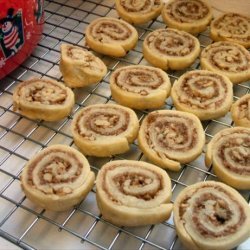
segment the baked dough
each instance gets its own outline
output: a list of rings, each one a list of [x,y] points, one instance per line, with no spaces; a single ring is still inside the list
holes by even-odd
[[[57,121],[69,115],[74,104],[74,94],[70,88],[66,87],[61,83],[54,80],[44,79],[30,79],[32,80],[25,81],[19,84],[14,91],[13,96],[13,110],[18,112],[24,116],[33,119],[41,119],[47,121]]]
[[[86,41],[89,47],[95,51],[107,55],[117,57],[121,57],[125,56],[127,52],[135,47],[138,40],[138,34],[136,30],[133,26],[126,22],[122,20],[114,18],[103,17],[95,20],[88,25],[85,35]]]
[[[232,118],[236,125],[237,126],[241,126],[250,128],[250,94],[246,94],[238,100],[233,104],[231,110]]]
[[[183,69],[191,65],[199,55],[200,51],[200,44],[197,38],[193,36],[186,32],[168,28],[169,29],[159,29],[152,32],[147,35],[143,43],[143,54],[146,60],[155,66],[165,70],[169,69],[178,70]]]
[[[250,18],[246,16],[236,13],[225,13],[215,19],[211,22],[210,32],[211,38],[215,41],[230,41],[238,43],[242,45],[247,48],[249,48],[250,46]]]
[[[120,160],[110,162],[104,165],[98,173],[96,183],[97,194],[96,192],[97,203],[104,219],[118,226],[139,226],[159,223],[168,219],[172,210],[172,204],[170,203],[171,195],[171,181],[167,173],[163,170],[154,165],[142,161]]]
[[[82,109],[74,116],[71,128],[74,141],[83,154],[101,157],[105,157],[123,153],[129,150],[129,144],[135,140],[137,136],[139,128],[139,121],[134,111],[128,108],[115,104],[97,104],[95,105],[91,105]]]
[[[36,204],[46,209],[54,211],[66,211],[82,201],[87,195],[93,187],[95,179],[95,175],[90,169],[87,159],[78,151],[68,146],[62,145],[52,145],[41,151],[28,161],[21,174],[21,185],[24,192],[28,199],[29,199]]]
[[[233,85],[230,80],[226,77],[222,75],[208,71],[204,70],[195,70],[184,73],[173,85],[171,92],[171,96],[173,100],[175,108],[179,110],[195,114],[201,120],[206,120],[213,119],[224,116],[230,110],[233,100]]]
[[[205,160],[207,167],[213,166],[214,171],[219,178],[224,182],[229,185],[238,189],[243,189],[250,190],[250,128],[236,127],[222,130],[214,136],[207,146],[206,156]]]
[[[134,65],[120,68],[115,70],[112,74],[110,78],[110,85],[112,96],[114,100],[122,105],[132,108],[139,109],[150,109],[159,108],[163,106],[167,97],[170,95],[171,84],[167,74],[162,70],[154,67],[138,65]]]
[[[238,83],[250,80],[250,55],[249,51],[242,46],[238,44],[226,41],[221,42],[217,42],[212,44],[208,46],[202,51],[200,59],[202,69],[206,69],[213,72],[225,75],[234,83]]]
[[[78,87],[84,87],[93,84],[97,83],[105,76],[107,72],[107,68],[103,61],[88,51],[79,47],[68,44],[61,44],[61,51],[60,70],[63,76],[65,84],[69,87],[73,88]]]
[[[207,26],[210,22],[212,18],[212,11],[207,1],[199,0],[169,0],[165,5],[162,10],[162,17],[164,21],[169,27],[174,28],[188,32],[192,34],[196,34],[205,30]]]
[[[216,250],[227,250],[232,249],[243,242],[249,237],[250,231],[250,210],[249,206],[242,196],[234,189],[220,182],[208,181],[194,184],[182,190],[177,197],[174,203],[174,221],[177,233],[181,241],[186,248],[190,250],[199,250],[203,249]]]
[[[139,147],[149,160],[161,167],[175,171],[179,171],[181,167],[181,163],[187,163],[192,161],[201,154],[205,141],[205,134],[200,121],[195,115],[184,112],[172,110],[160,110],[149,113],[143,121],[139,131],[138,141],[139,143]]]
[[[161,0],[117,0],[115,1],[116,5],[116,9],[119,15],[120,16],[125,20],[130,23],[138,24],[142,24],[154,19],[160,15],[163,4]]]

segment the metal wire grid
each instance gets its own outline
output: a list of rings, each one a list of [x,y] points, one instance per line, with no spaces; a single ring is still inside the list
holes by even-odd
[[[117,17],[112,0],[91,0],[87,1],[75,0],[57,0],[53,1],[45,1],[45,11],[46,21],[42,39],[34,52],[21,66],[7,77],[1,81],[0,90],[0,236],[25,249],[113,249],[184,249],[176,235],[172,217],[166,222],[156,225],[135,228],[117,227],[104,220],[100,214],[95,201],[95,187],[90,193],[85,201],[70,211],[62,213],[49,212],[38,207],[27,200],[20,188],[19,178],[23,167],[30,157],[45,147],[50,145],[59,143],[74,146],[72,137],[69,128],[74,113],[82,107],[95,103],[113,102],[109,88],[109,76],[112,71],[119,67],[132,64],[148,65],[142,54],[142,43],[148,32],[165,26],[160,17],[156,20],[144,25],[136,27],[140,37],[137,47],[123,58],[113,58],[99,55],[106,64],[109,70],[103,81],[96,85],[82,89],[75,89],[76,103],[71,115],[64,120],[54,123],[50,123],[42,121],[33,121],[20,115],[12,110],[12,97],[13,89],[20,81],[35,77],[48,77],[58,80],[62,80],[58,65],[60,57],[59,47],[62,42],[75,44],[87,48],[84,41],[83,32],[87,25],[96,18],[102,16]],[[216,178],[211,169],[207,169],[204,164],[204,151],[198,159],[189,164],[184,165],[179,173],[169,172],[173,186],[173,202],[180,191],[185,187],[191,184]],[[110,158],[102,158],[88,157],[92,170],[97,173],[100,167],[107,162],[114,159],[121,159],[146,160],[135,142],[128,153]],[[222,129],[234,125],[229,114],[222,118],[203,123],[207,141],[217,132]],[[250,92],[250,86],[248,82],[234,86],[234,98],[237,99],[243,95]],[[211,43],[207,30],[198,36],[202,48]],[[184,71],[168,72],[172,82],[180,76]],[[169,97],[164,108],[169,109],[174,108]],[[139,119],[143,119],[147,111],[136,111]],[[250,192],[240,192],[249,203]],[[199,60],[197,60],[188,70],[199,68]]]

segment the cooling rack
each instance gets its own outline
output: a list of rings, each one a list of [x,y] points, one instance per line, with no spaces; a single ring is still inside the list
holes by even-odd
[[[34,77],[44,78],[48,77],[58,80],[62,80],[58,65],[60,57],[60,43],[69,43],[78,45],[87,48],[83,34],[86,27],[95,18],[103,16],[118,17],[114,8],[114,1],[110,0],[56,0],[52,1],[45,1],[45,25],[42,38],[36,49],[24,63],[7,77],[1,81],[0,88],[0,236],[18,247],[26,249],[179,249],[184,249],[176,234],[172,216],[167,222],[155,225],[134,228],[118,227],[109,223],[102,218],[95,201],[95,188],[90,192],[85,201],[73,209],[63,213],[50,212],[36,206],[27,200],[20,187],[20,172],[29,158],[45,147],[54,144],[64,144],[75,147],[69,127],[74,113],[82,107],[91,104],[113,102],[109,87],[109,74],[118,67],[134,64],[148,65],[142,54],[142,43],[148,32],[165,26],[161,18],[140,26],[136,26],[139,34],[139,41],[136,48],[128,53],[124,58],[114,58],[98,55],[105,63],[109,70],[104,79],[96,85],[82,89],[74,89],[76,103],[70,116],[58,122],[50,123],[42,121],[33,121],[23,117],[13,111],[12,100],[13,89],[19,82]],[[174,173],[169,172],[172,181],[173,201],[180,191],[187,186],[200,181],[217,180],[211,168],[207,169],[204,164],[204,151],[199,158],[189,164],[183,165],[181,171]],[[130,151],[125,154],[109,158],[102,158],[88,157],[92,169],[96,174],[101,166],[107,162],[116,159],[130,159],[147,161],[135,142],[131,147]],[[234,126],[229,113],[224,118],[203,122],[207,142],[221,129]],[[234,87],[234,99],[238,99],[245,94],[250,92],[250,82],[245,82]],[[207,31],[197,35],[203,49],[206,46],[212,42]],[[168,71],[172,82],[178,78],[185,71]],[[250,241],[241,244],[237,249],[250,249]],[[186,70],[199,69],[199,60],[196,60],[194,64]],[[166,109],[174,108],[170,97],[165,104]],[[249,203],[250,191],[240,192]],[[140,120],[146,115],[147,111],[136,111]]]

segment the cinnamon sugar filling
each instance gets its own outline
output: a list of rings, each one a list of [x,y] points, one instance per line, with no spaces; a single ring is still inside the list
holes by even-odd
[[[169,15],[175,20],[178,22],[185,23],[190,23],[202,19],[208,15],[209,11],[208,7],[203,3],[203,2],[195,0],[197,1],[187,1],[173,2],[167,5],[166,10]]]
[[[126,70],[125,69],[118,72],[117,73],[114,78],[115,78],[115,84],[120,87],[120,88],[129,92],[136,93],[137,93],[144,96],[149,95],[151,90],[154,90],[158,88],[164,83],[164,80],[160,74],[156,71],[151,70],[147,69],[143,70],[144,69],[139,69],[135,68]]]
[[[91,26],[90,31],[91,35],[97,40],[98,40],[101,42],[106,42],[102,39],[104,39],[102,35],[109,37],[109,39],[116,41],[122,41],[127,39],[131,36],[132,32],[128,26],[123,23],[114,23],[106,21],[102,21],[101,23],[97,23],[95,26]]]
[[[82,165],[75,155],[69,152],[58,150],[52,150],[49,152],[43,153],[41,156],[36,158],[29,167],[27,183],[32,186],[35,187],[33,179],[33,173],[35,169],[39,163],[42,159],[44,157],[51,155],[51,163],[47,165],[42,167],[42,170],[38,174],[40,185],[47,186],[48,184],[51,188],[50,191],[54,194],[61,195],[65,195],[73,191],[68,187],[64,187],[57,189],[53,189],[53,184],[58,184],[62,183],[66,184],[69,183],[73,183],[80,175],[82,171]],[[63,175],[71,171],[72,166],[68,160],[68,158],[72,158],[77,166],[77,171],[71,174],[70,178],[63,178]],[[65,154],[65,158],[61,158],[57,156],[53,156],[53,153],[61,153]],[[56,165],[56,175],[53,169]],[[42,192],[47,193],[43,190],[38,189]]]
[[[246,220],[246,216],[244,210],[240,204],[226,191],[220,187],[204,184],[202,188],[214,188],[214,193],[209,192],[205,193],[201,196],[195,200],[195,204],[193,206],[192,221],[196,229],[203,237],[208,238],[215,238],[227,236],[232,234],[236,232]],[[195,189],[191,194],[187,195],[180,204],[179,211],[180,218],[185,226],[186,221],[183,217],[188,207],[190,210],[189,200],[196,191]],[[230,203],[234,203],[237,207],[240,214],[239,220],[230,225],[227,224],[234,219],[234,214],[230,207]],[[208,228],[200,219],[200,213],[203,217],[205,216],[207,222],[215,227],[220,227],[224,226],[219,233],[214,232],[213,230]],[[219,194],[219,192],[225,193],[230,200],[226,200],[221,196]],[[212,205],[213,211],[208,213],[206,209],[209,203],[211,207],[211,203]]]

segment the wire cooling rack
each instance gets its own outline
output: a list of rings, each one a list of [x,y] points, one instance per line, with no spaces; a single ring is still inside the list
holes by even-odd
[[[24,117],[13,111],[12,100],[13,89],[21,81],[34,77],[47,77],[59,80],[63,80],[58,65],[60,57],[60,43],[69,43],[78,45],[87,48],[83,34],[86,27],[93,19],[103,16],[118,17],[114,8],[114,0],[91,0],[87,1],[77,0],[57,0],[53,1],[45,1],[45,17],[46,21],[42,38],[36,49],[24,63],[7,77],[1,81],[0,88],[0,236],[20,247],[26,249],[184,249],[177,237],[172,217],[167,221],[160,224],[134,228],[118,227],[109,223],[102,218],[95,201],[95,187],[80,205],[69,211],[61,213],[49,212],[38,207],[26,199],[20,187],[20,172],[29,158],[45,147],[54,144],[65,144],[74,147],[72,136],[69,129],[74,113],[82,107],[96,103],[113,102],[109,87],[109,77],[111,72],[119,67],[134,64],[148,65],[142,54],[142,43],[148,32],[165,26],[160,17],[156,20],[140,26],[136,26],[139,34],[139,41],[136,48],[128,53],[124,58],[115,58],[99,55],[106,64],[109,70],[104,79],[96,85],[82,89],[74,89],[76,103],[70,116],[58,122],[50,123],[42,121],[33,121]],[[212,169],[207,169],[204,164],[204,151],[199,158],[189,164],[184,165],[178,173],[168,172],[172,180],[173,202],[181,190],[187,186],[196,182],[216,179]],[[101,166],[112,159],[130,159],[147,161],[135,142],[131,147],[130,151],[125,154],[109,158],[103,158],[87,157],[93,170],[96,174]],[[221,129],[233,126],[230,114],[217,120],[208,121],[203,123],[207,142]],[[237,99],[250,91],[250,83],[237,84],[234,88],[234,98]],[[203,48],[212,42],[207,31],[199,34],[198,38]],[[185,71],[168,71],[172,82],[180,76]],[[165,109],[173,109],[171,98],[167,98]],[[250,191],[240,192],[249,203]],[[249,241],[242,244],[238,249],[250,249]],[[146,115],[147,111],[138,111],[137,114],[140,120]],[[199,60],[197,60],[188,70],[199,68]]]

